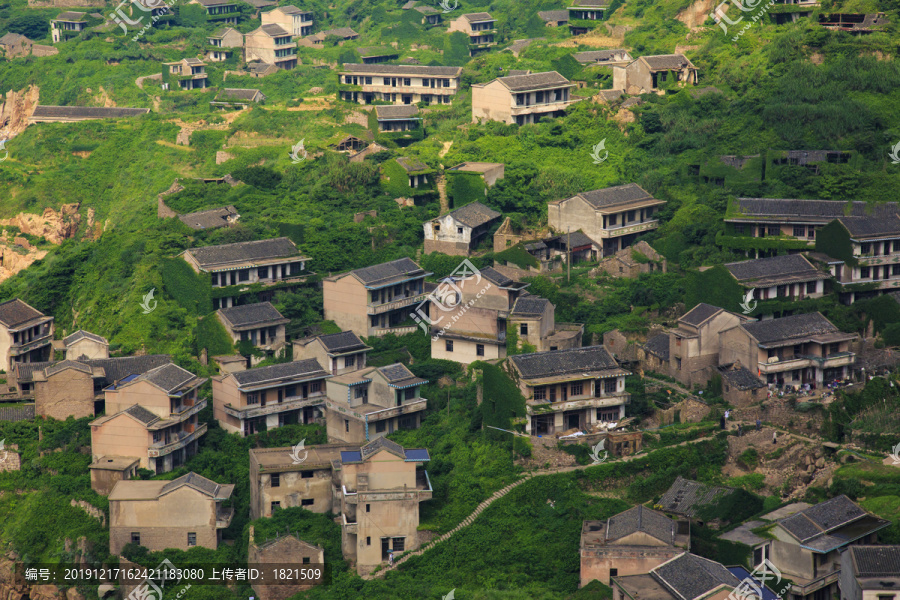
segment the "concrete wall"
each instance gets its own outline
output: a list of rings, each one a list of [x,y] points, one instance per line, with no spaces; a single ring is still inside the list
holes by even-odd
[[[550,227],[559,232],[563,232],[580,230],[595,241],[600,241],[607,235],[602,226],[602,217],[588,204],[579,198],[571,198],[557,204],[548,204],[548,220]]]
[[[260,564],[295,565],[299,568],[303,568],[304,560],[310,565],[324,565],[324,550],[320,547],[302,542],[292,535],[287,535],[262,549],[252,542],[248,547],[248,564]],[[285,600],[313,587],[308,585],[264,585],[255,583],[251,586],[260,600]],[[260,543],[266,540],[255,540]]]
[[[49,376],[46,381],[35,381],[34,385],[35,403],[35,411],[37,415],[49,417],[59,420],[64,420],[72,415],[76,419],[94,415],[94,403],[95,395],[92,375],[75,369],[65,369]]]
[[[227,414],[224,409],[224,406],[229,404],[237,409],[245,406],[241,404],[244,399],[238,389],[237,384],[233,377],[229,375],[224,377],[216,377],[212,378],[213,401],[213,416],[225,430],[231,433],[242,433],[241,426],[241,422],[238,418]]]
[[[253,518],[266,517],[272,517],[271,502],[280,502],[281,508],[302,507],[313,512],[321,513],[330,512],[333,502],[331,466],[324,468],[312,468],[307,471],[287,471],[279,474],[279,487],[272,487],[272,473],[260,474],[250,483],[257,488],[251,512]],[[302,500],[313,500],[313,505],[303,505]],[[303,477],[303,472],[312,473],[312,477]]]
[[[727,364],[738,362],[745,367],[751,370],[757,369],[757,364],[759,360],[759,353],[758,346],[750,336],[741,327],[736,327],[729,330],[721,332],[719,342],[719,360],[720,364]]]
[[[486,84],[472,86],[472,119],[474,123],[480,120],[493,120],[511,124],[515,122],[512,113],[513,99],[511,93],[503,84],[496,80]]]
[[[351,275],[347,275],[336,281],[323,280],[323,299],[325,319],[334,321],[344,331],[352,331],[360,336],[369,336],[367,315],[368,293],[361,283]]]
[[[83,338],[66,347],[66,359],[71,360],[76,360],[84,356],[90,359],[104,359],[109,357],[108,349],[108,345],[99,343],[87,338]]]
[[[660,544],[658,543],[639,547],[635,544],[611,545],[603,547],[581,550],[580,588],[596,579],[607,586],[610,582],[610,569],[617,569],[617,576],[623,576],[649,573],[651,569],[684,552],[684,549]],[[645,539],[651,537],[644,535]]]
[[[489,360],[501,358],[505,358],[507,354],[505,344],[490,343],[456,339],[434,336],[431,343],[431,357],[435,359],[451,360],[463,364],[467,364],[479,360]],[[484,354],[479,356],[476,349],[479,344],[484,347]],[[447,350],[447,340],[453,341],[452,352]]]
[[[101,469],[90,469],[91,473],[91,488],[100,495],[107,496],[118,481],[127,480],[134,476],[138,467],[137,466],[127,471],[121,471]]]
[[[216,550],[218,537],[216,527],[216,506],[214,501],[201,493],[185,486],[156,500],[142,501],[110,501],[110,553],[119,554],[123,547],[131,541],[131,532],[140,532],[141,545],[152,551],[159,551],[169,548],[188,550],[187,533],[196,533],[196,545]]]
[[[91,425],[91,449],[93,461],[103,456],[116,456],[133,457],[140,460],[140,467],[148,469],[152,468],[149,461],[148,450],[151,443],[151,436],[147,429],[127,414],[121,414],[100,425]]]
[[[147,381],[139,381],[122,387],[115,391],[105,391],[105,405],[107,414],[113,414],[137,404],[163,418],[168,418],[171,413],[171,403],[168,394]]]

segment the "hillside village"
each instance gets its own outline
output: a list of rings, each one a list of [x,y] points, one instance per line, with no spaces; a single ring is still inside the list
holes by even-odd
[[[900,247],[900,143],[897,5],[881,0],[739,2],[610,0],[333,0],[12,0],[0,5],[0,582],[1,600],[437,599],[450,600],[896,600],[900,589]],[[151,570],[167,566],[185,574],[161,579]]]

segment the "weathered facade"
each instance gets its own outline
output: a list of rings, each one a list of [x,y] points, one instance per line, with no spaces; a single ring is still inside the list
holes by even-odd
[[[472,85],[472,121],[491,120],[520,125],[535,123],[543,117],[564,116],[566,108],[579,100],[571,97],[571,88],[576,86],[556,71],[510,76],[498,78],[488,83]]]
[[[290,34],[294,38],[302,37],[311,34],[314,21],[314,13],[310,11],[305,11],[295,6],[289,5],[277,7],[269,11],[264,12],[260,15],[262,25],[274,24],[279,26]]]
[[[369,104],[376,100],[380,100],[403,105],[423,103],[428,104],[450,104],[453,98],[460,90],[461,67],[411,65],[358,64],[343,64],[343,68],[339,73],[339,98],[345,101],[363,104]]]
[[[117,457],[105,456],[93,462],[89,467],[91,474],[91,488],[100,495],[108,496],[118,481],[129,480],[136,476],[140,461],[136,458],[130,457]]]
[[[109,344],[107,340],[101,336],[83,330],[79,330],[62,339],[65,352],[66,360],[93,359],[104,359],[109,357]]]
[[[678,54],[670,55],[642,56],[626,66],[613,68],[613,89],[620,90],[633,95],[648,93],[664,94],[666,89],[677,89],[686,85],[697,85],[699,70],[684,55]]]
[[[50,359],[54,329],[54,318],[45,315],[18,298],[0,304],[0,357],[4,371],[11,372],[16,364],[46,361]]]
[[[324,548],[304,541],[295,535],[287,534],[260,543],[251,537],[248,549],[248,565],[274,564],[279,565],[298,565],[301,569],[305,565],[321,568],[325,565]],[[301,592],[311,589],[314,585],[292,584],[267,585],[255,581],[251,586],[260,600],[286,600]]]
[[[244,56],[246,61],[260,61],[267,64],[273,64],[280,69],[290,70],[297,66],[297,58],[296,54],[297,44],[293,41],[291,31],[284,29],[280,24],[265,24],[244,36]]]
[[[328,334],[305,338],[293,341],[293,360],[314,359],[332,375],[340,375],[366,368],[367,353],[373,348],[367,346],[354,332],[348,331],[335,334]]]
[[[469,52],[471,56],[484,51],[488,51],[491,47],[497,45],[494,37],[496,30],[496,21],[488,12],[464,14],[449,22],[447,33],[460,32],[469,36]]]
[[[598,272],[602,272],[611,277],[638,278],[641,274],[656,272],[667,272],[667,262],[665,257],[656,251],[646,242],[642,240],[631,246],[620,250],[614,254],[602,260],[598,267]]]
[[[179,61],[166,63],[162,64],[168,69],[167,74],[172,81],[172,87],[177,86],[177,89],[185,90],[202,89],[208,87],[208,76],[205,70],[206,64],[198,59],[194,58],[186,58]]]
[[[501,217],[501,213],[497,212],[478,202],[473,202],[444,215],[424,223],[424,250],[426,254],[437,252],[452,255],[468,256],[476,249],[487,234],[491,226]]]
[[[842,599],[851,600],[890,600],[900,587],[900,545],[852,545],[840,550],[840,574],[839,584]]]
[[[820,298],[825,294],[827,281],[831,275],[820,270],[801,254],[790,254],[778,256],[725,264],[724,266],[740,285],[748,290],[753,290],[752,298],[757,300],[780,299],[796,301],[808,298]],[[898,276],[900,276],[900,265],[898,265]]]
[[[678,319],[678,327],[668,332],[670,343],[669,352],[670,374],[688,387],[706,384],[720,362],[720,334],[751,319],[705,303],[700,303]],[[746,361],[741,364],[751,364]],[[732,362],[738,359],[725,361]]]
[[[291,321],[283,317],[271,303],[267,302],[253,304],[233,306],[219,309],[216,315],[235,344],[248,341],[252,343],[256,348],[268,353],[277,353],[282,350],[286,342],[285,325]]]

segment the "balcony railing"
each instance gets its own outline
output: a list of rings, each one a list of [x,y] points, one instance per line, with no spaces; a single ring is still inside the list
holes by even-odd
[[[183,420],[203,410],[207,405],[208,401],[206,400],[196,401],[193,406],[177,406],[171,413],[170,418],[181,420]]]
[[[13,356],[29,352],[33,350],[50,344],[52,340],[52,335],[49,331],[23,343],[15,343],[10,346],[9,353],[12,357]]]
[[[763,373],[772,373],[808,367],[829,368],[847,365],[854,363],[855,352],[837,352],[825,356],[815,355],[795,355],[770,362],[758,362],[759,368]]]
[[[281,412],[322,404],[326,399],[326,395],[323,391],[310,395],[306,398],[297,396],[285,398],[282,402],[267,402],[266,406],[261,406],[253,405],[242,408],[236,408],[230,405],[225,405],[223,408],[228,415],[241,419],[245,419],[280,413]]]
[[[148,457],[155,458],[167,455],[174,451],[184,447],[206,433],[207,429],[207,424],[205,423],[198,426],[194,432],[190,433],[184,433],[176,434],[176,440],[168,443],[162,442],[153,443],[148,450]]]
[[[234,515],[235,510],[234,507],[218,507],[216,515],[216,528],[220,529],[228,527]]]
[[[414,326],[408,326],[404,327],[382,328],[375,328],[371,334],[376,337],[380,337],[391,334],[398,335],[403,335],[419,331],[419,328]]]
[[[342,525],[347,533],[355,534],[358,533],[358,522],[354,521],[348,521],[346,514],[342,514]]]
[[[416,304],[426,299],[426,294],[424,293],[410,295],[400,298],[395,297],[391,300],[382,304],[370,303],[367,307],[367,314],[372,315],[382,314],[394,310]]]
[[[616,237],[632,233],[656,228],[658,225],[658,219],[652,219],[640,222],[611,226],[600,230],[600,237],[607,238]]]
[[[373,422],[395,417],[400,415],[413,413],[427,409],[427,399],[418,399],[404,404],[397,407],[393,407],[365,414],[367,422]]]

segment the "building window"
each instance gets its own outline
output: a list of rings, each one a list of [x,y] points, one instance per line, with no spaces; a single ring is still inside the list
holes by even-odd
[[[608,394],[617,392],[618,383],[618,379],[605,379],[604,382],[604,392]]]
[[[522,323],[521,325],[520,323],[520,335],[528,335],[528,326],[526,323]]]
[[[404,78],[403,83],[404,86],[411,86],[411,78]]]
[[[676,357],[675,359],[676,363],[676,369],[680,371],[682,367],[682,362],[680,357]]]
[[[609,226],[613,226],[617,225],[617,214],[613,214],[608,216],[608,224]]]
[[[310,498],[311,499],[301,499],[301,506],[313,506],[314,504],[314,499]]]
[[[370,512],[370,509],[371,505],[367,503],[366,505],[365,512],[368,513]]]
[[[613,577],[614,577],[618,575],[617,568],[610,568],[610,576]]]
[[[271,502],[271,511],[273,514],[276,510],[281,508],[281,505],[279,501],[273,501],[275,502]]]
[[[366,395],[367,390],[365,387],[361,386],[356,386],[355,395],[356,398],[358,399],[367,397],[367,393]]]
[[[267,279],[269,275],[269,267],[262,267],[257,269],[257,275],[259,279]]]
[[[258,404],[259,402],[259,394],[257,393],[248,393],[247,396],[247,403],[250,404]]]
[[[344,367],[346,368],[355,366],[355,355],[351,355],[344,358]]]
[[[320,392],[321,386],[321,382],[317,381],[310,383],[310,393],[316,393]]]
[[[445,340],[445,350],[448,352],[453,352],[453,341],[451,340]]]
[[[296,395],[296,386],[294,385],[290,385],[285,388],[285,397],[289,397],[288,398],[297,396]]]
[[[416,393],[417,389],[414,387],[415,388],[410,388],[405,390],[405,399],[408,400],[412,400],[416,398]]]
[[[734,233],[737,235],[743,235],[745,232],[745,226],[742,224],[736,224],[732,227],[734,228]]]
[[[278,473],[273,473],[271,476],[271,487],[280,487],[280,474]]]
[[[546,386],[539,386],[534,388],[534,400],[546,400]]]
[[[386,422],[384,421],[377,421],[376,424],[376,433],[384,433],[386,429]]]
[[[345,432],[345,433],[349,433],[349,420],[345,419],[344,418]]]
[[[187,545],[190,546],[196,546],[197,543],[196,538],[196,533],[194,532],[189,532],[187,535]]]
[[[140,545],[141,541],[140,533],[138,532],[132,532],[131,535],[131,543],[135,544]]]
[[[462,227],[458,227],[457,229],[457,233],[458,235],[462,235],[463,233],[463,229]]]
[[[817,282],[807,282],[806,287],[806,292],[809,294],[816,293]]]
[[[571,390],[570,394],[573,396],[577,396],[583,394],[583,383],[581,382],[571,384]]]
[[[301,473],[301,477],[302,479],[311,478],[315,475],[313,471],[302,471]]]
[[[302,557],[302,564],[310,564],[311,560],[311,558],[309,557]]]
[[[485,356],[485,346],[482,344],[476,344],[476,355],[479,356]]]
[[[154,431],[156,432],[153,432],[153,442],[156,443],[160,442],[162,438],[162,433],[158,431]]]
[[[768,229],[768,235],[771,236],[780,236],[781,234],[781,230],[780,226],[769,226]]]
[[[367,536],[366,539],[366,544],[367,546],[371,546],[371,537]]]
[[[241,281],[248,281],[249,279],[249,269],[243,269],[238,272],[238,280]]]
[[[865,279],[870,278],[871,275],[869,267],[862,267],[860,270],[860,278]]]
[[[796,237],[805,237],[806,233],[806,229],[805,226],[794,226],[793,229],[793,236]]]

